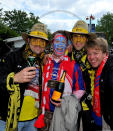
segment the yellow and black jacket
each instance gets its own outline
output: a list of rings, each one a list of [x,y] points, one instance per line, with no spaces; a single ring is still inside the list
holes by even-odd
[[[0,63],[0,119],[5,121],[7,120],[8,122],[9,118],[10,118],[10,121],[13,121],[13,125],[16,118],[17,120],[19,117],[19,116],[23,102],[24,96],[24,92],[27,87],[28,87],[28,83],[14,83],[14,74],[20,71],[26,67],[28,66],[27,59],[26,59],[28,55],[32,55],[33,54],[29,52],[28,47],[29,46],[24,45],[22,48],[18,49],[13,52],[9,53],[7,57],[2,61]],[[37,60],[39,63],[42,70],[42,61],[43,57],[37,57]],[[11,116],[11,119],[10,116],[11,112],[15,113],[17,115],[14,119],[13,117],[14,115]],[[39,77],[40,80],[39,81],[40,87],[41,85],[41,77]],[[17,122],[15,125],[16,128],[17,124]],[[26,54],[27,52],[27,56]],[[41,76],[41,72],[40,75]],[[14,105],[15,103],[15,107]],[[15,108],[12,108],[13,107]]]

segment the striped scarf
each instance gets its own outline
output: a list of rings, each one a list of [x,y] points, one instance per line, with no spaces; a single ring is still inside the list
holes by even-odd
[[[101,64],[97,70],[96,73],[94,87],[93,103],[93,110],[92,115],[96,124],[100,126],[102,126],[102,120],[101,111],[100,102],[99,87],[99,82],[102,71],[103,68],[107,60],[108,56],[104,57],[104,58]]]
[[[10,95],[9,101],[8,104],[8,114],[6,122],[6,126],[5,131],[17,131],[17,122],[19,117],[20,109],[20,89],[19,84],[14,84],[14,74],[13,72],[9,74],[7,78],[7,89]],[[13,81],[13,83],[10,82]]]
[[[87,70],[91,69],[91,65],[90,65],[86,56],[86,52],[84,48],[80,49],[82,50],[77,51],[77,50],[73,48],[72,53],[71,59],[76,61],[78,63],[82,70],[83,71],[87,69],[89,69]]]
[[[45,66],[44,71],[43,78],[44,76],[43,83],[43,92],[42,103],[41,108],[42,106],[42,113],[38,118],[34,125],[37,128],[41,128],[45,127],[44,117],[45,113],[45,108],[48,109],[52,108],[51,109],[50,111],[52,111],[53,113],[54,109],[55,106],[50,103],[51,104],[45,105],[50,102],[50,98],[48,97],[49,98],[45,97],[49,95],[46,94],[49,94],[51,98],[52,94],[53,91],[50,88],[50,90],[47,88],[48,80],[57,80],[59,81],[64,69],[64,66],[67,64],[64,62],[69,61],[69,58],[67,56],[63,56],[56,62],[58,63],[54,62],[54,55],[52,55],[49,59],[47,65]],[[72,84],[71,80],[73,79],[68,79],[69,78],[71,77],[67,74],[67,76],[66,74],[67,78],[72,88]],[[64,94],[66,90],[66,85],[65,87]],[[68,88],[69,93],[73,90],[70,91]],[[53,69],[53,65],[55,66]],[[68,85],[67,87],[69,87]]]
[[[73,47],[72,54],[72,61],[74,58],[75,61],[79,63],[79,62],[81,59],[86,53],[85,49],[83,47],[82,49],[78,51],[74,48]]]

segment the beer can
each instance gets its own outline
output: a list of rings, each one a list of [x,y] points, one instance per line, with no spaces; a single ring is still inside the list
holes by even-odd
[[[27,60],[28,66],[34,66],[35,65],[35,61],[37,59],[33,56],[29,56]]]

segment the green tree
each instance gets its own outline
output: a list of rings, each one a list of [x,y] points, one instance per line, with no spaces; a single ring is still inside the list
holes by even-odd
[[[36,23],[42,23],[39,21],[39,17],[38,16],[34,16],[34,14],[33,13],[29,13],[30,17],[28,17],[28,24],[30,28],[29,29]]]
[[[3,9],[1,7],[0,12],[0,23],[3,23],[3,12],[2,11]]]
[[[26,12],[19,10],[14,9],[13,11],[4,11],[5,15],[4,13],[4,17],[3,19],[5,24],[7,24],[11,29],[15,31],[19,34],[21,34],[23,32],[27,32],[31,29],[32,25],[39,22],[39,17],[37,16],[36,18],[33,13],[31,13],[27,14]]]
[[[9,38],[18,36],[18,35],[15,31],[11,29],[7,26],[2,23],[0,23],[0,40],[3,40]]]
[[[50,30],[48,29],[47,31],[49,41],[50,40],[52,40],[52,34]]]
[[[8,38],[15,37],[18,35],[14,30],[10,29],[10,27],[9,27],[4,24],[3,15],[2,9],[0,9],[0,57],[6,53],[6,51],[7,53],[9,49],[8,48],[5,44],[4,40]]]
[[[3,40],[8,38],[15,37],[21,35],[22,32],[24,32],[28,33],[33,25],[36,23],[40,23],[39,18],[38,16],[34,16],[34,14],[32,13],[27,14],[26,12],[19,10],[14,9],[13,11],[4,11],[4,12],[3,14],[2,9],[0,9],[0,46],[1,52],[2,50],[1,46],[2,48],[5,45]],[[49,29],[48,32],[49,39],[51,39],[51,33]]]
[[[6,54],[8,52],[9,52],[10,49],[8,47],[3,40],[8,39],[6,38],[16,37],[18,34],[13,30],[12,30],[1,22],[0,23],[0,58]]]
[[[111,43],[113,39],[113,13],[109,13],[108,11],[108,13],[103,15],[101,19],[100,17],[100,21],[99,19],[96,26],[96,32],[105,32],[107,35],[107,39],[109,44],[111,44]]]

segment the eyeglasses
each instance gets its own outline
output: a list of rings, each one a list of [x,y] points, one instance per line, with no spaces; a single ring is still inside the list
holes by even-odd
[[[42,39],[38,38],[31,38],[30,41],[31,45],[39,46],[43,48],[47,47],[46,46],[46,41]]]
[[[85,35],[73,35],[73,37],[72,38],[74,43],[79,42],[83,42],[81,43],[86,42],[87,38]]]

